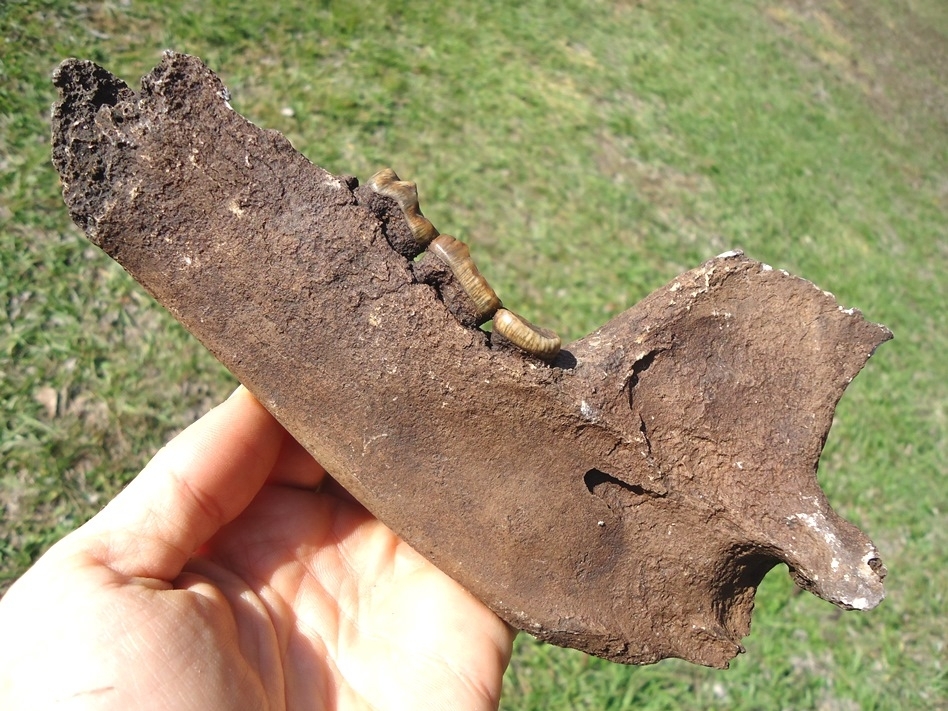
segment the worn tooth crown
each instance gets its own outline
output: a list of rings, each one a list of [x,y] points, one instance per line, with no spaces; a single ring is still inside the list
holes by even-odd
[[[561,340],[553,331],[535,325],[516,314],[502,307],[501,301],[477,268],[466,244],[449,235],[441,235],[420,210],[416,183],[409,181],[402,181],[391,168],[385,168],[374,174],[367,183],[375,192],[396,201],[403,213],[414,238],[420,246],[427,248],[449,267],[455,278],[474,304],[478,319],[486,320],[493,316],[494,330],[524,352],[545,360],[552,360],[560,352]]]
[[[425,217],[421,211],[419,203],[416,183],[409,181],[402,181],[390,167],[379,171],[369,179],[369,185],[375,192],[396,201],[401,209],[405,217],[414,238],[421,246],[426,247],[439,233],[430,221]]]
[[[558,354],[561,347],[561,340],[557,334],[550,330],[533,324],[517,314],[501,307],[494,315],[493,322],[494,330],[522,350],[545,360],[554,359]]]
[[[442,234],[430,244],[428,249],[441,259],[450,269],[466,293],[475,304],[478,319],[486,320],[492,316],[502,304],[500,300],[485,278],[481,274],[470,255],[467,245],[451,236]]]

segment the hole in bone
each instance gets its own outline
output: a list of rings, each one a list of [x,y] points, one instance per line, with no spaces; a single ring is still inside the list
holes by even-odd
[[[604,500],[609,508],[615,510],[641,503],[642,499],[652,497],[643,487],[631,484],[598,469],[590,469],[583,477],[587,490],[592,494]]]
[[[877,574],[880,578],[884,578],[887,574],[887,570],[885,566],[880,558],[875,557],[868,560],[867,564],[872,571]]]
[[[634,363],[632,367],[632,374],[629,376],[628,383],[629,403],[631,408],[633,402],[634,392],[640,378],[640,375],[646,371],[652,364],[656,356],[661,350],[653,350]]]

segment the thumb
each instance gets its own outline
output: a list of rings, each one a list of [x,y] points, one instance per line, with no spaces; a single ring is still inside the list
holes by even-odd
[[[272,416],[242,385],[230,398],[189,427],[158,452],[141,473],[104,509],[72,536],[100,563],[123,576],[173,580],[193,553],[219,529],[242,512],[262,487],[278,458],[288,434]]]

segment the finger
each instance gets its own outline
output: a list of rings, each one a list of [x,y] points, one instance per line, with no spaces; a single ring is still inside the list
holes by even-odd
[[[247,390],[241,387],[227,400],[184,431],[161,450],[130,485],[82,529],[80,536],[97,560],[121,575],[170,581],[177,576],[190,556],[223,525],[232,520],[245,508],[265,483],[290,436]]]
[[[297,488],[310,489],[318,487],[324,480],[326,476],[326,471],[303,446],[291,437],[287,436],[276,463],[268,479],[267,484],[286,486]]]

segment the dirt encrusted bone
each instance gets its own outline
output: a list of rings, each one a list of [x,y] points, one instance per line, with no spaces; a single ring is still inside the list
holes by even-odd
[[[833,512],[814,475],[842,391],[890,333],[810,283],[733,252],[686,272],[592,334],[567,345],[553,364],[490,346],[484,333],[455,319],[435,288],[416,279],[408,259],[387,238],[406,230],[397,213],[356,198],[356,181],[334,176],[305,159],[278,133],[257,128],[231,109],[221,81],[197,58],[168,52],[136,92],[90,61],[67,60],[54,76],[61,95],[53,116],[53,154],[73,219],[220,359],[327,469],[374,514],[511,624],[545,640],[625,663],[646,664],[671,656],[721,668],[743,648],[757,586],[771,567],[784,561],[802,587],[845,609],[870,609],[882,601],[885,569],[870,539]]]

